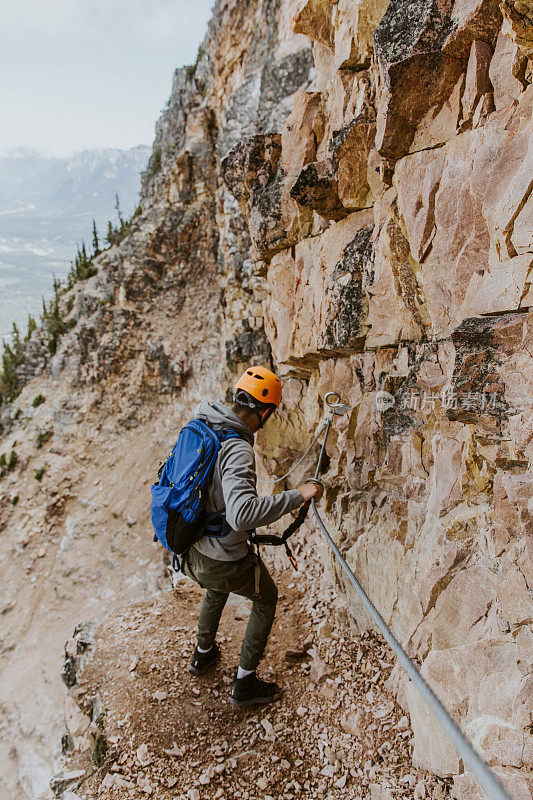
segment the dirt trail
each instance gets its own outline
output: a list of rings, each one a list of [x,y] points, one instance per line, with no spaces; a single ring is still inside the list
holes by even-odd
[[[98,627],[90,658],[71,693],[85,712],[99,715],[99,723],[92,722],[91,748],[72,757],[66,769],[86,770],[80,781],[72,781],[71,788],[79,798],[145,798],[199,800],[239,797],[245,800],[268,800],[272,798],[365,798],[381,800],[404,797],[444,799],[450,795],[446,782],[412,768],[410,757],[412,736],[407,717],[384,686],[394,663],[388,647],[372,631],[355,637],[339,619],[330,615],[333,588],[311,578],[308,570],[297,575],[286,570],[276,575],[281,594],[276,621],[260,674],[278,680],[286,689],[280,703],[241,711],[229,704],[229,691],[248,614],[249,602],[234,596],[224,611],[219,638],[223,660],[200,679],[189,674],[187,669],[195,639],[196,618],[202,591],[189,580],[179,581],[177,587],[150,601],[124,607]]]

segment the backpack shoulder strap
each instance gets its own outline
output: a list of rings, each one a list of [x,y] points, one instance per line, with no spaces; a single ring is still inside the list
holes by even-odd
[[[225,429],[217,431],[216,432],[221,442],[230,439],[240,438],[244,438],[237,431],[230,429]]]
[[[199,418],[195,418],[188,424],[194,426],[195,425],[204,431],[207,430],[211,435],[215,435],[218,439],[221,442],[231,438],[245,438],[235,430],[230,428],[222,428],[214,427],[204,419]]]

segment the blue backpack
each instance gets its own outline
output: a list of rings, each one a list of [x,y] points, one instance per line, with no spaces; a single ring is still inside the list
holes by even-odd
[[[214,430],[202,420],[194,419],[182,429],[169,457],[160,467],[158,473],[158,482],[152,485],[151,519],[155,533],[154,539],[176,555],[182,555],[197,541],[205,535],[222,537],[231,529],[225,519],[223,510],[212,513],[205,512],[204,507],[207,487],[213,472],[222,441],[231,438],[240,438],[235,430]]]

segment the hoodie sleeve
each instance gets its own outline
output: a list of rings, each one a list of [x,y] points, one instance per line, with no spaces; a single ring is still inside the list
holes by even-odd
[[[224,443],[219,459],[226,518],[233,531],[242,532],[274,522],[303,503],[303,499],[297,488],[264,498],[259,498],[256,489],[256,476],[254,452],[250,444],[240,439],[233,439]]]

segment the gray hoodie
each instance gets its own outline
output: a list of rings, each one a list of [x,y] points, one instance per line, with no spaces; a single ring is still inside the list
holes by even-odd
[[[228,439],[222,443],[213,475],[207,489],[205,508],[209,512],[225,509],[226,519],[232,529],[224,538],[204,537],[193,546],[202,554],[216,560],[235,561],[245,557],[248,551],[247,540],[247,531],[274,522],[303,503],[303,498],[297,489],[285,491],[269,497],[259,498],[256,489],[256,474],[253,434],[248,427],[234,412],[219,401],[211,403],[203,400],[196,410],[197,417],[206,421],[215,429],[232,429],[240,434],[239,438]]]

